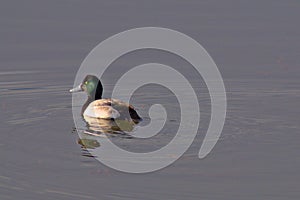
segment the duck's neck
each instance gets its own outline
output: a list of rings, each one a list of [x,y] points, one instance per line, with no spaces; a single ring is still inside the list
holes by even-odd
[[[96,101],[94,100],[102,99],[102,93],[103,89],[102,89],[102,85],[100,85],[101,88],[97,88],[97,90],[91,94],[87,96],[89,97],[88,98],[84,105],[83,105],[81,113],[83,114],[84,112],[91,102]]]

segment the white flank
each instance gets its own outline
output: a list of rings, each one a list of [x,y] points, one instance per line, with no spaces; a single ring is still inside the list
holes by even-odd
[[[116,118],[120,117],[120,113],[112,107],[110,106],[95,106],[91,103],[86,109],[84,112],[84,116],[93,117],[93,118],[110,119],[116,119]]]

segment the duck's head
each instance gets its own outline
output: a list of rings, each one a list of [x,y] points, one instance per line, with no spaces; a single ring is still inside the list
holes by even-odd
[[[102,97],[103,87],[100,80],[95,76],[93,75],[87,75],[84,79],[82,83],[78,86],[70,90],[71,93],[75,92],[79,92],[83,91],[87,93],[88,97],[92,99],[101,99]]]

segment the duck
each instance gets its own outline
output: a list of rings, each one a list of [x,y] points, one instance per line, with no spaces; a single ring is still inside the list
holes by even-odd
[[[120,119],[131,120],[136,123],[142,120],[133,106],[120,100],[114,99],[102,99],[103,90],[103,86],[100,80],[96,76],[92,75],[87,75],[84,79],[81,84],[74,88],[70,90],[71,93],[80,92],[85,92],[88,97],[86,101],[81,110],[81,114],[84,118],[93,119],[98,119],[113,120]]]

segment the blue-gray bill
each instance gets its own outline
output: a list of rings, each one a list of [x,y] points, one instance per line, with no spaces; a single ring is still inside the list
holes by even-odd
[[[78,86],[74,88],[69,90],[71,93],[79,92],[83,91],[82,86],[82,84],[78,85]]]

